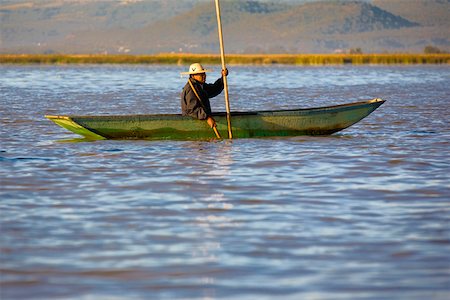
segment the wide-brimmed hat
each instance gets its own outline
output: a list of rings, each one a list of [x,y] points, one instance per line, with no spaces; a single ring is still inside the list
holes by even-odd
[[[204,69],[202,65],[199,63],[194,63],[190,65],[189,70],[188,72],[181,72],[182,75],[190,75],[199,74],[207,72],[208,72],[212,71],[208,69]]]

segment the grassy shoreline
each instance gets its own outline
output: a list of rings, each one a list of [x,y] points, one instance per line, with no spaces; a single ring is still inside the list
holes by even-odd
[[[275,64],[298,65],[332,65],[353,64],[357,65],[366,64],[450,64],[450,54],[446,53],[442,54],[232,54],[226,55],[226,63],[232,65],[264,65]],[[108,55],[94,54],[90,55],[52,54],[0,54],[0,64],[170,64],[185,65],[195,62],[200,62],[204,64],[220,64],[220,55],[210,54],[166,54],[144,55]]]

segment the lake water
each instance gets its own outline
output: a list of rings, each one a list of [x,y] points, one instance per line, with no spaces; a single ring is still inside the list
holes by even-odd
[[[450,299],[450,66],[341,66],[319,67],[271,66],[229,66],[230,101],[232,110],[284,109],[346,103],[379,97],[388,100],[380,108],[356,125],[332,136],[212,141],[114,141],[80,142],[79,137],[44,119],[44,114],[103,114],[180,113],[179,93],[186,80],[179,75],[187,66],[4,66],[0,67],[0,135],[1,299]],[[211,102],[215,111],[224,110],[224,100],[222,94]],[[209,66],[216,70],[207,77],[209,82],[216,80],[220,66]]]

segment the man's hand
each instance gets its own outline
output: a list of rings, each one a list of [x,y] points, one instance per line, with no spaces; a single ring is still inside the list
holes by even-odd
[[[228,76],[228,69],[223,69],[222,72],[222,76]]]
[[[207,121],[208,125],[212,128],[216,126],[216,122],[215,121],[212,117],[208,117],[206,121]]]

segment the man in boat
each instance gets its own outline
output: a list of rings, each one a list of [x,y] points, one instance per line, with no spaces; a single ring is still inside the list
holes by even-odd
[[[206,120],[209,126],[212,128],[216,126],[216,122],[212,116],[212,113],[209,99],[214,97],[220,94],[224,88],[223,77],[228,75],[228,69],[222,70],[222,76],[212,84],[206,83],[206,73],[211,70],[204,69],[202,65],[198,63],[195,63],[190,65],[188,72],[182,72],[181,74],[190,76],[181,93],[181,101],[182,115],[189,116],[202,120]]]

